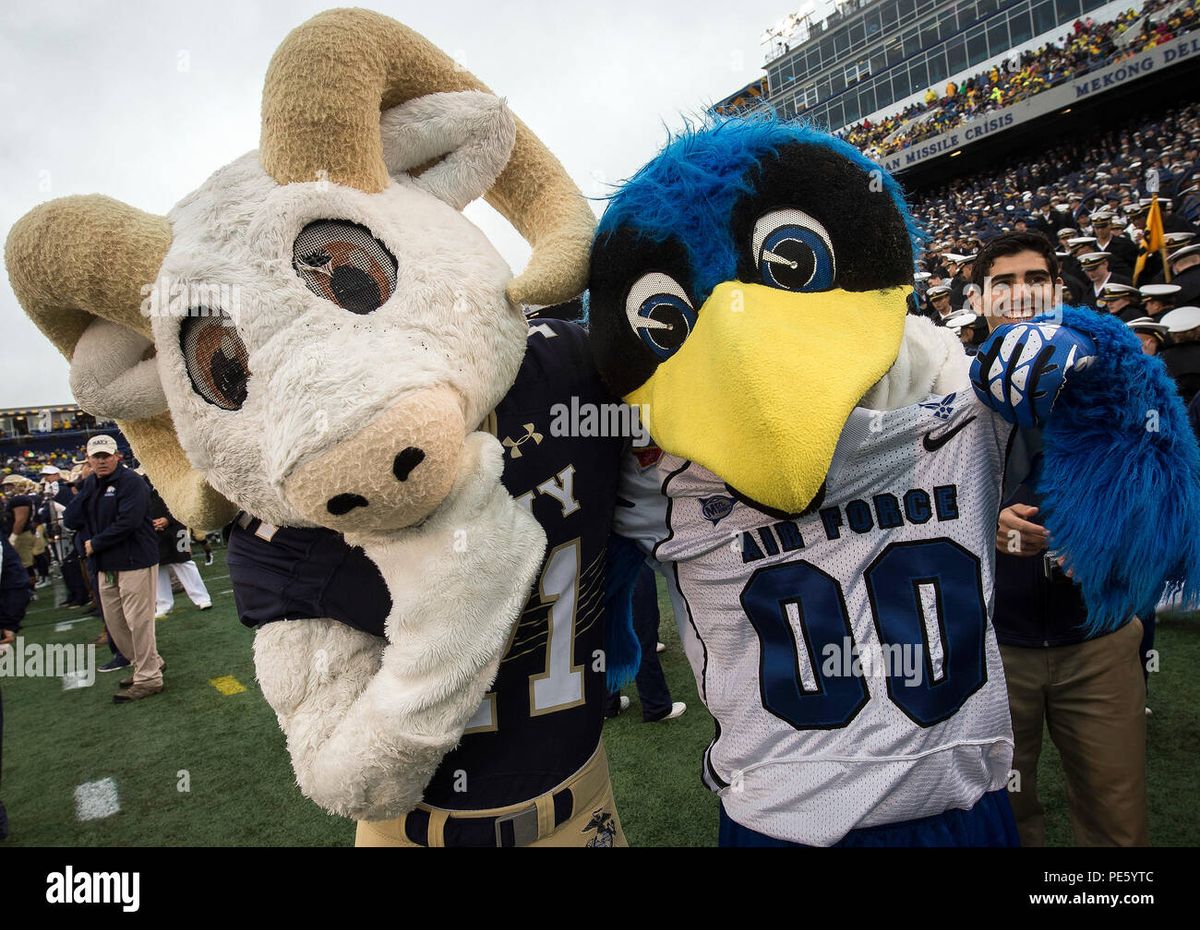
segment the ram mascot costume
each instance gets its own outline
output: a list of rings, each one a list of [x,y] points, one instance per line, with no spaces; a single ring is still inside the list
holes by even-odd
[[[548,439],[549,405],[601,391],[581,328],[552,321],[529,326],[522,308],[563,302],[583,291],[596,217],[554,156],[480,82],[411,29],[368,10],[323,12],[287,35],[265,76],[260,147],[218,171],[165,216],[151,215],[103,196],[72,196],[43,204],[17,222],[7,240],[6,263],[17,297],[41,330],[70,361],[71,387],[84,410],[116,419],[172,512],[192,527],[230,526],[229,564],[241,621],[254,626],[256,675],[285,735],[299,789],[330,812],[359,820],[359,843],[425,846],[616,845],[623,843],[600,741],[605,675],[603,628],[605,557],[621,447],[609,439],[581,448]],[[533,246],[527,268],[517,277],[461,210],[480,195],[500,211]]]
[[[1200,467],[1184,411],[1160,362],[1142,355],[1136,337],[1117,320],[1072,308],[999,328],[971,366],[952,332],[906,313],[919,234],[894,180],[850,145],[808,126],[765,118],[715,120],[684,131],[610,196],[590,259],[589,318],[597,364],[612,392],[643,408],[661,458],[629,460],[616,526],[662,565],[700,694],[716,721],[716,735],[703,755],[702,778],[722,799],[722,842],[733,844],[1009,844],[1016,836],[1005,792],[1013,741],[1002,664],[991,622],[995,539],[1005,457],[1016,427],[1041,428],[1045,462],[1037,483],[1053,545],[1084,590],[1092,628],[1106,631],[1155,606],[1165,588],[1180,588],[1190,602],[1200,577]],[[903,674],[897,656],[917,657],[922,675]]]

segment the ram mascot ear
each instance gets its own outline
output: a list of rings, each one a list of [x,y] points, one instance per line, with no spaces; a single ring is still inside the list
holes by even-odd
[[[146,213],[110,198],[91,195],[66,197],[38,206],[15,224],[6,241],[5,259],[14,293],[35,324],[71,363],[70,381],[79,404],[92,415],[114,418],[174,514],[190,525],[206,529],[225,525],[237,509],[209,486],[201,474],[190,466],[179,444],[162,389],[153,352],[149,317],[140,310],[171,243],[171,228],[167,218]]]
[[[486,86],[422,36],[398,22],[364,9],[346,9],[323,12],[290,32],[272,59],[264,91],[260,156],[263,167],[280,184],[323,178],[370,193],[383,190],[391,180],[381,127],[381,113],[430,95],[469,91],[492,94]],[[526,269],[508,285],[508,298],[516,304],[557,304],[584,291],[595,217],[579,191],[553,155],[525,124],[515,118],[515,138],[509,158],[485,197],[529,242],[533,250]],[[488,173],[486,163],[476,167],[474,180],[454,179],[456,169],[470,162],[469,157],[448,157],[424,183],[435,195],[458,206]],[[403,137],[391,152],[395,172],[449,151],[451,139],[438,140],[436,129],[420,141],[420,132],[412,132],[413,149],[405,153]],[[434,99],[393,117],[400,124],[446,111],[446,101]],[[390,137],[394,125],[383,123]]]
[[[386,111],[381,118],[381,135],[385,162],[392,177],[407,176],[414,185],[459,210],[488,191],[508,163],[516,137],[515,120],[504,101],[489,94],[468,92],[431,94]]]

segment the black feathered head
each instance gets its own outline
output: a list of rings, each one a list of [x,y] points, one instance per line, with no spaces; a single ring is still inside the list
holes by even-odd
[[[792,514],[805,509],[825,477],[839,433],[856,401],[893,365],[900,345],[912,279],[917,230],[893,178],[847,143],[805,125],[753,118],[725,120],[682,132],[611,197],[592,250],[589,313],[597,362],[609,387],[631,403],[643,404],[653,438],[668,452],[699,463],[726,481],[735,492],[768,508]]]

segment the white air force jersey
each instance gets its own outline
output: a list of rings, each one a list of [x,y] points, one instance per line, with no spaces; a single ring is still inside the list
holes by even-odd
[[[839,440],[823,493],[804,516],[780,520],[737,500],[719,478],[699,465],[664,454],[655,465],[627,461],[619,496],[636,504],[616,511],[617,532],[638,539],[662,565],[700,695],[717,722],[717,733],[703,760],[703,777],[736,822],[777,838],[814,845],[832,845],[852,829],[919,818],[973,805],[985,792],[1005,787],[1012,756],[1012,735],[1002,664],[991,623],[995,534],[1005,456],[1012,429],[966,391],[888,412],[855,408]]]

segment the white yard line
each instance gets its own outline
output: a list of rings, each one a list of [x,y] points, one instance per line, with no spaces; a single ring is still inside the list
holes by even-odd
[[[117,785],[114,779],[110,777],[76,786],[74,795],[77,820],[82,821],[90,821],[109,817],[121,811]]]
[[[87,672],[82,670],[61,676],[62,688],[65,691],[91,687],[94,683],[94,676],[89,676]]]

